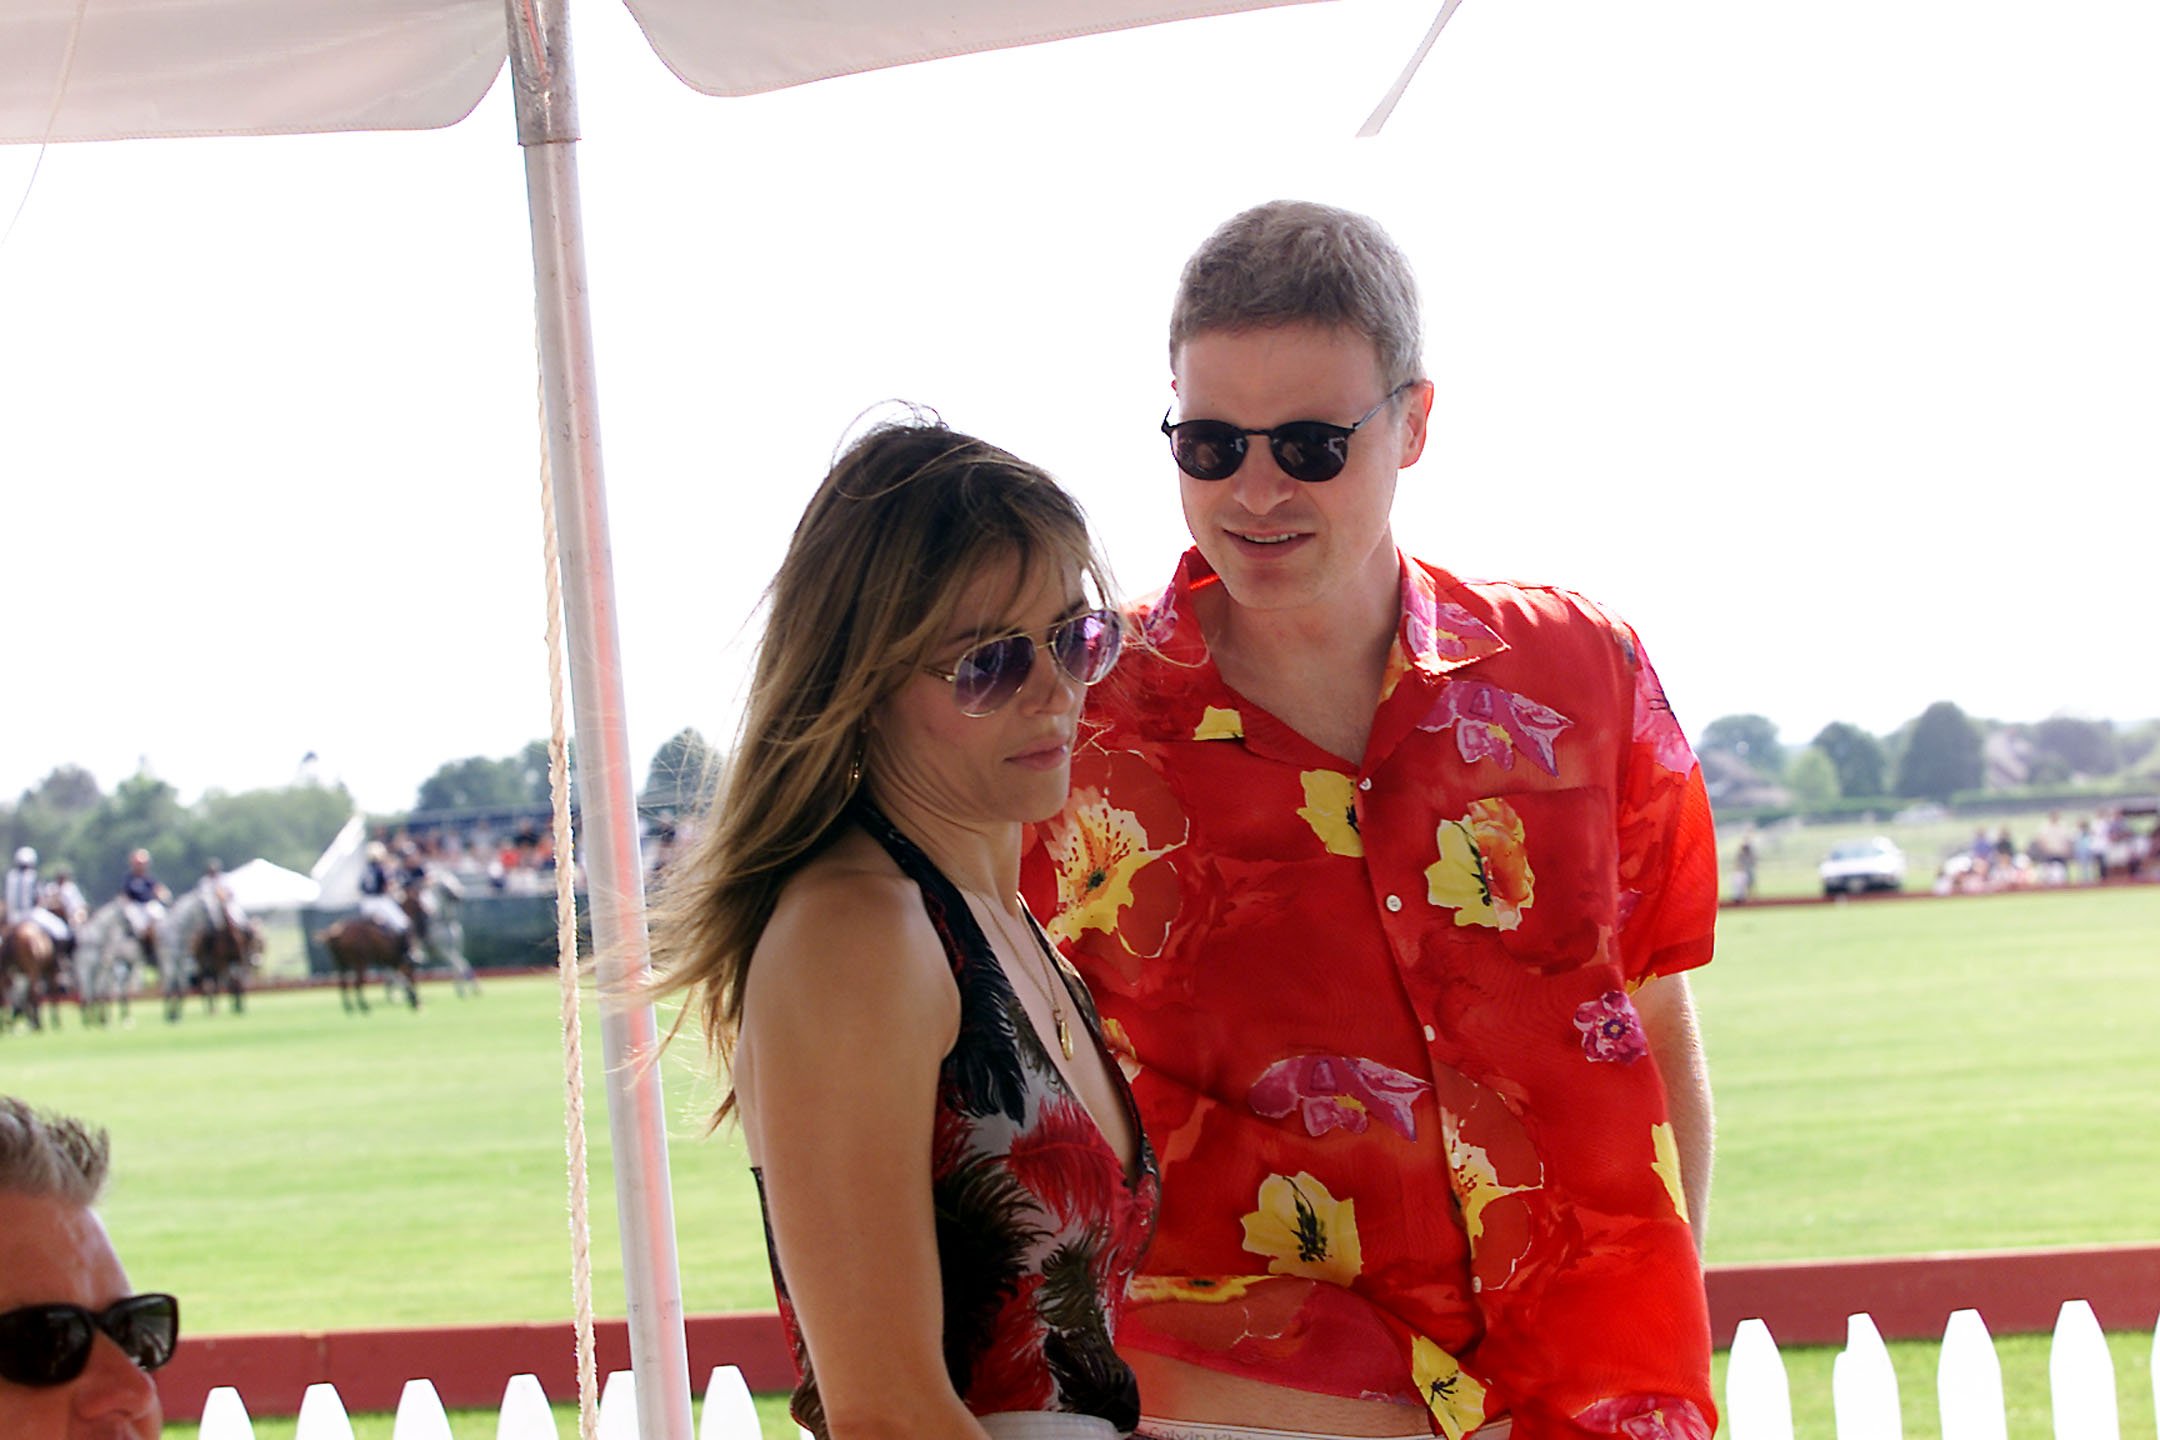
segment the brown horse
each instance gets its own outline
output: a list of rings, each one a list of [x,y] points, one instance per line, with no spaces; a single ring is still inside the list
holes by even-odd
[[[50,934],[35,920],[21,920],[0,932],[0,999],[7,1004],[10,1023],[17,1016],[27,1018],[32,1029],[43,1029],[43,1007],[50,1005],[55,1026],[59,1019],[60,991],[56,945]]]
[[[196,966],[196,982],[202,990],[207,1011],[213,1011],[220,988],[229,993],[234,1014],[244,1010],[244,979],[260,957],[264,945],[260,926],[250,918],[236,925],[228,919],[207,924],[194,935],[192,953]],[[177,1009],[177,996],[168,1003]]]
[[[370,920],[355,917],[337,921],[315,935],[329,954],[336,970],[341,1002],[347,1011],[369,1012],[365,991],[366,974],[371,969],[400,977],[409,1005],[416,1010],[420,1006],[413,959],[405,938]]]

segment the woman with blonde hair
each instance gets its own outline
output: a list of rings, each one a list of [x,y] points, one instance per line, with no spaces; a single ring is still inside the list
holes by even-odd
[[[659,898],[655,949],[664,988],[685,991],[732,1084],[715,1118],[738,1117],[760,1188],[777,1291],[800,1371],[792,1412],[815,1436],[1061,1440],[1129,1433],[1139,1416],[1134,1377],[1111,1346],[1117,1307],[1154,1227],[1156,1167],[1088,996],[1017,899],[1026,828],[1062,808],[1085,688],[1110,672],[1123,636],[1080,508],[1038,468],[939,423],[880,425],[845,450],[810,501],[775,580],[742,733],[696,846],[676,863]]]

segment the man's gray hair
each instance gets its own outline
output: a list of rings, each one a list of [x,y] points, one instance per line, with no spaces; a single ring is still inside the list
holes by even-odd
[[[1367,216],[1311,202],[1277,200],[1249,209],[1221,225],[1188,260],[1179,281],[1171,319],[1169,345],[1173,368],[1181,346],[1193,336],[1212,331],[1237,332],[1300,324],[1347,328],[1368,338],[1375,347],[1383,383],[1393,387],[1424,376],[1417,286],[1408,260],[1380,226]]]
[[[87,1208],[96,1202],[108,1172],[110,1143],[106,1132],[69,1117],[37,1110],[13,1096],[0,1095],[0,1192],[61,1200]]]

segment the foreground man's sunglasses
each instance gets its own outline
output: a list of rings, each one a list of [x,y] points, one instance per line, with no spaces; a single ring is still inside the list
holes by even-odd
[[[1167,412],[1160,428],[1170,440],[1173,457],[1180,469],[1197,480],[1212,481],[1228,478],[1240,468],[1248,451],[1248,436],[1266,437],[1278,468],[1295,480],[1317,484],[1337,477],[1347,463],[1350,437],[1416,381],[1405,381],[1383,398],[1349,427],[1313,420],[1290,421],[1269,429],[1242,428],[1220,420],[1200,419],[1171,424]]]
[[[23,1386],[46,1387],[71,1383],[85,1371],[98,1333],[103,1331],[141,1370],[154,1371],[171,1360],[178,1339],[178,1301],[171,1294],[153,1293],[128,1296],[98,1312],[67,1303],[35,1304],[0,1313],[0,1378]]]

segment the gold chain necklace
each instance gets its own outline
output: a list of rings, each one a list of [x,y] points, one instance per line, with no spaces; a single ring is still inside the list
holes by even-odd
[[[1035,926],[1031,913],[1026,910],[1024,902],[1016,893],[1015,899],[1021,903],[1022,912],[1044,972],[1044,981],[1038,983],[1023,963],[1021,967],[1051,1007],[1055,1034],[1064,1057],[1069,1061],[1075,1057],[1075,1049],[1064,1007],[1059,997],[1062,986],[1058,980],[1047,942]],[[999,933],[1014,947],[1016,964],[1022,949],[1029,948],[1013,941],[1001,906],[987,905]]]

